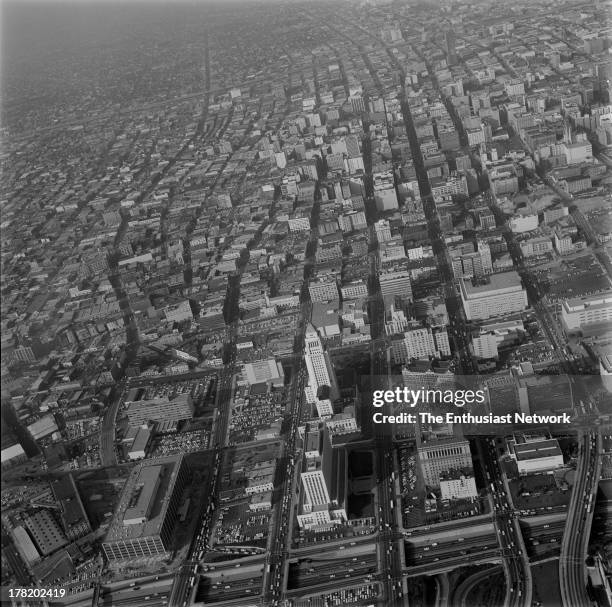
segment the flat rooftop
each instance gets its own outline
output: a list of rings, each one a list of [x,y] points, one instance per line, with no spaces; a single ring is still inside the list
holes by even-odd
[[[529,460],[562,455],[562,453],[557,441],[553,439],[549,440],[546,440],[514,445],[514,450],[517,460]]]
[[[520,290],[522,288],[519,274],[515,271],[510,271],[489,275],[487,281],[475,281],[471,279],[464,279],[461,283],[467,297],[474,297],[485,296],[495,291],[503,292]]]
[[[587,296],[568,299],[564,302],[565,309],[569,312],[575,312],[590,308],[606,308],[612,304],[612,290],[605,292]]]
[[[109,542],[135,539],[160,534],[184,455],[180,454],[146,461],[136,466],[132,471],[126,482],[113,518],[104,541]]]
[[[132,524],[132,521],[139,520],[146,520],[154,500],[161,479],[162,471],[162,466],[148,466],[141,469],[130,497],[130,505],[125,512],[123,520],[124,524]]]

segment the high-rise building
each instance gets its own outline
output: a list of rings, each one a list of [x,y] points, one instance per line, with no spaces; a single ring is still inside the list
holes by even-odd
[[[612,321],[612,291],[589,296],[567,299],[562,302],[561,311],[561,317],[565,331],[572,332],[580,331],[584,333],[593,334],[597,329],[601,329],[605,326],[609,326]]]
[[[304,470],[300,476],[301,483],[300,512],[297,517],[299,526],[303,528],[328,527],[346,521],[347,517],[345,508],[346,494],[347,455],[345,449],[333,447],[331,433],[325,426],[319,434],[319,441],[308,433],[308,442],[305,446]]]
[[[309,322],[305,336],[305,358],[309,376],[310,384],[315,385],[317,388],[324,385],[329,386],[331,383],[325,360],[323,346],[319,336],[313,326]]]
[[[116,510],[102,545],[106,558],[110,561],[128,560],[146,557],[162,557],[169,554],[173,539],[172,535],[177,517],[177,513],[187,478],[187,467],[182,455],[176,455],[146,461],[133,468],[125,484]]]
[[[527,293],[522,285],[520,277],[516,271],[511,271],[498,274],[493,274],[485,278],[462,279],[460,283],[460,294],[467,320],[483,319],[515,312],[520,312],[528,307]]]
[[[304,510],[309,512],[318,507],[327,507],[330,501],[329,493],[328,492],[323,471],[320,469],[315,471],[304,472],[300,476],[305,493]]]
[[[318,333],[312,324],[308,323],[305,335],[304,356],[308,373],[308,387],[307,394],[309,402],[316,402],[319,390],[324,387],[329,388],[331,401],[335,399],[338,393],[336,377],[328,355],[324,350],[321,340]]]
[[[72,474],[67,474],[51,482],[51,487],[55,499],[59,506],[59,513],[66,536],[70,541],[75,540],[86,535],[91,532],[91,526],[78,491]]]

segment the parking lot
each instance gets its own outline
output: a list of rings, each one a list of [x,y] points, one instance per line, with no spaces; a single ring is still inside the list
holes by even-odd
[[[187,453],[206,450],[210,445],[210,431],[203,429],[202,430],[187,432],[176,434],[167,434],[154,438],[149,457],[157,457],[182,453]]]
[[[265,547],[270,521],[269,512],[254,512],[249,510],[248,502],[244,502],[228,506],[224,506],[219,513],[215,526],[213,536],[213,545],[228,545],[247,544],[255,546]]]
[[[238,444],[255,440],[268,430],[273,434],[278,434],[286,406],[286,388],[262,390],[259,385],[253,386],[244,385],[238,386],[232,402],[232,410],[229,428],[229,444]]]
[[[516,479],[510,480],[509,484],[514,506],[518,509],[530,510],[544,508],[551,508],[558,506],[569,504],[571,493],[571,486],[567,481],[563,482],[563,478],[572,479],[568,476],[559,477],[558,482],[555,475],[541,474],[525,476]]]

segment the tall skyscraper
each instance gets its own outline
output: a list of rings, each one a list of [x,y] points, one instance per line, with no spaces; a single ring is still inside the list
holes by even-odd
[[[312,403],[316,402],[320,388],[324,387],[328,387],[330,392],[329,396],[332,401],[337,397],[338,393],[337,384],[334,371],[328,356],[324,349],[318,333],[312,324],[309,323],[306,330],[305,339],[304,356],[306,363],[308,374],[308,385],[306,389],[306,395],[308,402]]]
[[[301,487],[300,512],[297,517],[300,527],[305,528],[323,527],[346,521],[347,517],[345,506],[347,485],[346,484],[346,452],[342,448],[334,449],[329,429],[326,427],[318,433],[318,437],[310,437],[308,448],[304,452],[304,470],[300,473]]]
[[[327,507],[330,502],[330,499],[324,476],[323,470],[320,469],[301,473],[301,478],[305,493],[305,498],[304,503],[306,512],[319,507]]]

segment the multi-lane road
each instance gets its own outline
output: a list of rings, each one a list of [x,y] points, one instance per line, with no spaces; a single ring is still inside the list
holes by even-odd
[[[601,473],[602,436],[600,432],[594,430],[581,435],[577,468],[565,531],[562,542],[559,569],[560,584],[563,607],[586,607],[594,605],[588,595],[586,587],[586,561],[588,543],[593,516],[595,497]]]
[[[493,502],[493,514],[498,542],[503,558],[503,564],[507,580],[507,588],[505,602],[509,607],[519,606],[530,607],[533,593],[531,572],[525,546],[516,514],[510,501],[504,481],[504,477],[497,456],[494,439],[480,439],[477,444],[480,458],[484,465],[485,472]]]

